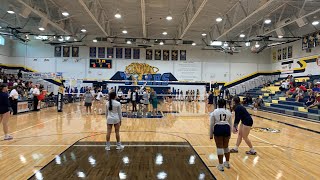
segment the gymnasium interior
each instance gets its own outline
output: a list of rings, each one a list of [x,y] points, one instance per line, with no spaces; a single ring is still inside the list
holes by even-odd
[[[34,0],[0,0],[0,83],[8,88],[8,96],[13,91],[17,92],[17,99],[12,98],[14,108],[7,120],[8,134],[5,133],[5,119],[0,126],[0,179],[8,180],[19,179],[126,179],[133,180],[166,179],[171,180],[238,179],[318,179],[320,158],[320,111],[320,0]],[[232,123],[235,118],[232,97],[240,97],[240,103],[252,117],[253,123],[249,136],[257,154],[251,155],[245,154],[249,148],[244,141],[239,147],[239,152],[230,154],[230,168],[219,170],[218,152],[214,139],[210,139],[210,115],[217,107],[218,100],[224,99],[228,102],[225,108],[232,112]],[[124,147],[119,150],[114,129],[112,129],[110,151],[106,147],[108,101],[112,91],[116,93],[116,99],[121,105],[120,137]],[[232,132],[228,148],[233,148],[236,144],[238,134]],[[90,110],[86,109],[88,93],[92,95]],[[39,88],[40,95],[34,96],[34,88]],[[137,92],[138,96],[132,99],[133,92]],[[212,96],[215,103],[209,103]]]

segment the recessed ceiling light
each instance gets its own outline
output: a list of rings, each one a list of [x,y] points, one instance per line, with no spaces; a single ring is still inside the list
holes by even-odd
[[[133,43],[129,40],[128,39],[127,44],[131,44]]]
[[[255,47],[258,48],[260,47],[259,43],[257,42],[256,41]]]
[[[248,48],[249,47],[251,43],[250,42],[246,42],[245,44]]]
[[[169,21],[171,21],[173,19],[172,16],[168,16],[165,18]]]
[[[118,19],[122,17],[120,13],[116,13],[115,15],[115,19],[116,18]]]
[[[41,31],[44,31],[46,29],[42,27],[37,28]]]
[[[127,30],[123,30],[122,32],[123,34],[127,34],[128,33]]]
[[[319,24],[319,21],[313,21],[312,24],[313,25],[315,26]]]
[[[263,22],[266,24],[270,24],[271,23],[271,19],[267,19]]]
[[[62,12],[62,15],[66,17],[69,16],[69,13],[65,11],[66,12]]]
[[[2,29],[1,25],[0,28],[1,29]]]
[[[245,34],[240,34],[240,36],[239,34],[240,38],[244,38],[245,36]]]
[[[85,29],[81,29],[81,32],[85,33],[87,30]]]
[[[164,41],[163,43],[162,41],[158,44],[163,45],[164,45]]]
[[[78,41],[75,37],[74,40],[74,41]]]
[[[221,22],[222,20],[221,16],[220,18],[219,16],[217,19],[216,17],[216,22]]]
[[[192,46],[196,46],[196,42],[195,44],[193,41]]]
[[[283,38],[283,36],[281,35],[279,35],[278,38]]]
[[[223,46],[226,47],[230,46],[229,45],[226,41]]]
[[[65,39],[65,40],[69,41],[67,40],[70,40],[71,37],[70,36],[66,36]]]
[[[94,43],[98,42],[95,38],[93,41]]]
[[[202,33],[202,36],[206,36],[207,34],[206,33]]]
[[[161,34],[166,35],[167,35],[167,32],[164,32]]]
[[[8,10],[7,13],[12,14],[16,13],[12,10]]]

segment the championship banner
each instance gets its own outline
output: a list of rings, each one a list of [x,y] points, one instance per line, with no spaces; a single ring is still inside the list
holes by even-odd
[[[90,47],[89,50],[90,48],[89,57],[94,58],[96,58],[96,47]]]
[[[131,59],[131,48],[125,48],[125,59]]]
[[[311,33],[308,37],[308,48],[314,48],[315,47],[315,43],[316,33],[312,34]]]
[[[171,60],[176,61],[178,60],[178,50],[172,50],[171,53]]]
[[[170,51],[168,50],[163,50],[163,60],[165,61],[169,61],[169,55]]]
[[[105,58],[105,47],[98,47],[98,58]]]
[[[308,49],[308,37],[306,36],[304,36],[302,40],[302,50],[304,50]]]
[[[282,58],[281,59],[282,55],[282,54],[281,50],[283,49],[278,49],[278,54],[277,52],[278,60],[279,62]]]
[[[61,57],[61,46],[56,46],[54,50],[54,57]]]
[[[107,48],[107,58],[113,58],[114,56],[114,52],[113,48]]]
[[[292,52],[293,54],[292,50],[292,46],[289,46],[288,49],[288,59],[291,58],[292,58]]]
[[[140,49],[133,49],[133,59],[140,59]]]
[[[273,62],[276,62],[277,60],[277,52],[278,51],[274,50],[272,52],[272,58]]]
[[[180,50],[180,60],[185,61],[186,59],[186,50]]]
[[[161,60],[161,50],[157,49],[156,51],[155,49],[155,60]]]
[[[287,47],[282,49],[284,50],[282,51],[283,53],[282,59],[287,59]]]
[[[68,46],[64,46],[63,49],[63,57],[70,57],[70,47]]]
[[[116,48],[116,58],[118,59],[122,59],[123,57],[123,48]]]
[[[79,57],[79,47],[72,47],[72,57]]]
[[[153,50],[151,49],[146,49],[146,60],[152,60],[153,58]]]
[[[315,42],[316,46],[320,46],[320,31],[316,33],[316,44]]]

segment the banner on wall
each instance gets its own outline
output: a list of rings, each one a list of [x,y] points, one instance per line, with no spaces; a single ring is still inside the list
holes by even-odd
[[[312,34],[311,33],[308,37],[308,48],[314,48],[316,44],[315,43],[316,33]]]
[[[277,52],[278,51],[274,50],[272,52],[272,58],[273,62],[276,62],[277,60]]]
[[[61,57],[61,46],[56,46],[54,49],[54,57]]]
[[[140,49],[133,49],[133,59],[140,59]]]
[[[169,61],[169,55],[170,51],[168,50],[163,50],[163,60],[165,61]]]
[[[113,58],[114,56],[114,49],[112,48],[107,48],[107,58]]]
[[[118,59],[122,59],[123,57],[123,48],[116,48],[116,58]]]
[[[293,70],[293,66],[292,66],[294,62],[295,61],[285,61],[287,62],[282,62],[281,65],[281,73],[284,74],[293,73],[294,71]]]
[[[193,62],[180,62],[182,63],[178,63],[176,67],[175,74],[177,78],[178,79],[182,81],[199,81],[201,78],[202,71],[201,70],[201,63]]]
[[[180,50],[180,60],[185,61],[186,59],[186,50]]]
[[[316,44],[315,42],[316,46],[320,46],[320,31],[316,33]]]
[[[171,53],[171,60],[176,61],[178,60],[178,50],[172,50]]]
[[[98,58],[105,58],[105,47],[98,47]]]
[[[68,46],[64,46],[63,49],[63,57],[70,57],[70,47]]]
[[[90,47],[89,49],[90,53],[89,51],[89,57],[94,58],[96,58],[96,47]]]
[[[131,59],[131,48],[125,48],[125,59]]]
[[[155,51],[155,60],[161,60],[161,50],[157,49]]]
[[[146,49],[146,60],[152,60],[153,58],[153,50],[151,49]]]
[[[287,47],[285,49],[284,47],[282,51],[283,53],[282,59],[287,59]]]
[[[282,56],[282,52],[280,51],[283,49],[278,49],[277,57],[278,61],[280,61]]]
[[[79,57],[79,47],[72,47],[72,57]]]
[[[288,46],[288,59],[292,58],[292,54],[293,54],[292,50],[292,46]]]
[[[64,78],[62,76],[62,72],[51,73],[49,72],[40,72],[42,73],[36,72],[25,72],[24,74],[23,72],[23,77],[28,79],[32,78],[37,79],[60,79]]]

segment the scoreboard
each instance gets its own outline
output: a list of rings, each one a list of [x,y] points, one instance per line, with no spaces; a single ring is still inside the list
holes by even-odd
[[[108,69],[112,69],[112,60],[108,59],[90,59],[90,68],[99,68]]]

